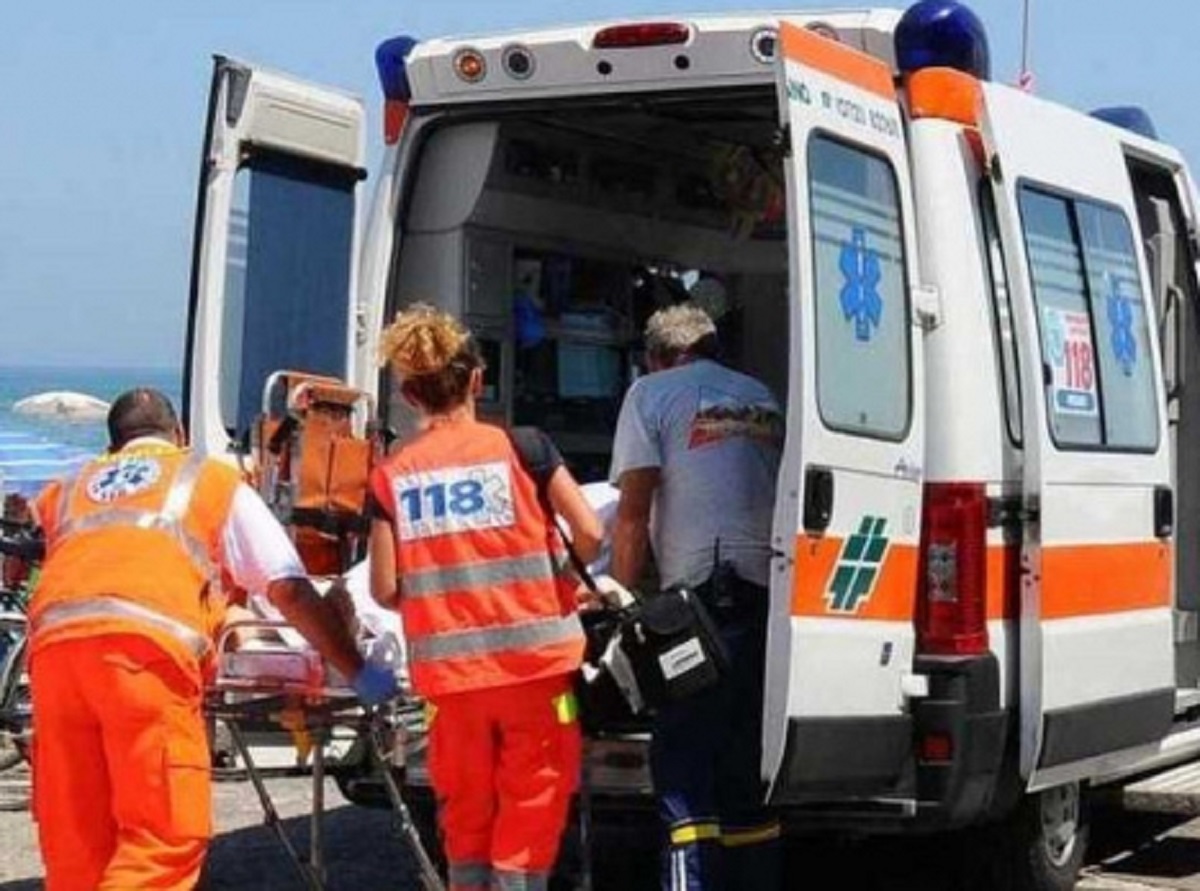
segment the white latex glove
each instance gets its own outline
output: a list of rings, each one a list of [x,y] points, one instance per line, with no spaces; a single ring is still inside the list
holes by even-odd
[[[597,591],[584,588],[593,604],[597,601],[601,604],[610,608],[621,609],[632,605],[635,601],[635,597],[630,591],[609,575],[598,575],[593,578],[596,585]]]

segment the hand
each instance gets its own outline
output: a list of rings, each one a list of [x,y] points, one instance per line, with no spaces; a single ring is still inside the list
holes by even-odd
[[[399,691],[395,675],[391,668],[368,660],[352,680],[352,686],[361,701],[368,706],[378,705],[396,696]]]
[[[635,602],[635,596],[620,583],[608,575],[598,575],[593,578],[596,587],[595,591],[582,584],[576,593],[577,601],[581,610],[592,610],[606,607],[616,609],[620,609],[628,606]]]
[[[591,612],[599,610],[604,607],[604,602],[602,594],[598,591],[594,591],[585,584],[580,583],[575,592],[575,597],[577,609],[582,612]]]

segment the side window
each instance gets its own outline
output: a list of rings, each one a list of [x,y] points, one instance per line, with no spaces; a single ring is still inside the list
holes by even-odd
[[[823,422],[832,429],[882,438],[900,439],[908,429],[911,410],[911,383],[909,341],[909,314],[898,190],[894,170],[886,159],[825,136],[814,136],[809,147],[812,231],[815,272],[818,405]]]
[[[283,155],[257,154],[238,171],[231,214],[224,287],[221,412],[224,425],[235,439],[243,437],[260,409],[264,382],[272,371],[287,368],[342,377],[346,373],[349,309],[348,297],[356,174],[352,171]]]
[[[1019,200],[1037,307],[1051,433],[1058,446],[1122,449],[1152,449],[1157,445],[1158,427],[1147,318],[1128,221],[1117,211],[1094,203],[1051,194],[1023,186]]]

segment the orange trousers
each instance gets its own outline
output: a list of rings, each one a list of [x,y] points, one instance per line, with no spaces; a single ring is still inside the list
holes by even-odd
[[[46,874],[46,891],[113,891],[129,889],[192,889],[199,878],[211,832],[210,759],[201,708],[201,682],[150,640],[134,635],[103,635],[55,642],[33,652],[30,668],[35,712],[33,766],[33,807]]]
[[[449,867],[451,891],[487,891],[492,888],[544,889],[554,862],[580,772],[581,739],[569,675],[440,697],[431,704],[429,770],[439,805],[439,820]]]

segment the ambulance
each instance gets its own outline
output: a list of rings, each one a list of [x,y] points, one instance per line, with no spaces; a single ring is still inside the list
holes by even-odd
[[[768,383],[786,410],[786,436],[776,495],[762,773],[766,795],[794,826],[869,834],[960,830],[1005,872],[1003,888],[1070,889],[1085,855],[1088,797],[1103,785],[1136,783],[1149,797],[1165,774],[1200,754],[1200,460],[1200,333],[1196,186],[1179,151],[1157,138],[1149,115],[1130,107],[1081,112],[991,80],[986,35],[977,17],[954,0],[923,0],[910,8],[673,17],[433,40],[396,37],[378,47],[384,132],[368,135],[359,99],[228,58],[216,57],[201,170],[184,383],[191,440],[211,455],[245,452],[269,374],[295,368],[340,378],[377,398],[381,421],[403,436],[412,421],[377,358],[378,333],[400,307],[424,299],[462,316],[478,335],[488,362],[480,413],[498,422],[546,429],[582,481],[605,480],[621,396],[640,368],[639,329],[656,307],[695,298],[717,318],[726,362]],[[589,766],[595,795],[646,801],[644,736],[597,733]],[[367,138],[381,142],[370,207],[363,206]]]

